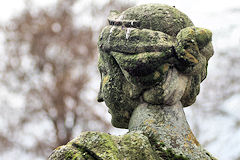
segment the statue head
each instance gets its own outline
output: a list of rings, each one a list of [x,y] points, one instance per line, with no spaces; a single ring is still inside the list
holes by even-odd
[[[113,126],[121,128],[128,128],[128,124],[133,110],[141,103],[148,103],[156,105],[161,105],[170,106],[180,101],[184,107],[189,106],[194,103],[200,89],[200,83],[206,78],[207,72],[207,64],[209,59],[213,54],[213,48],[211,42],[211,38],[212,34],[209,30],[195,27],[191,21],[186,15],[175,8],[166,5],[154,4],[149,4],[130,8],[121,13],[112,10],[108,19],[109,25],[104,28],[99,38],[98,45],[100,55],[99,58],[98,67],[101,74],[101,84],[98,99],[99,102],[105,101],[106,105],[109,107],[109,111],[112,116],[112,122]]]

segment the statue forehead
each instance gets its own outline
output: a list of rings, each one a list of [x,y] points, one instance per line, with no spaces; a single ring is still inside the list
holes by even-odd
[[[110,25],[116,25],[128,27],[138,28],[142,29],[142,28],[154,30],[163,32],[171,36],[176,36],[179,31],[184,28],[188,27],[193,26],[193,25],[192,21],[188,18],[188,16],[178,10],[174,7],[168,6],[169,5],[153,4],[148,4],[146,5],[142,5],[130,8],[121,13],[117,11],[111,11],[109,16],[108,19]]]

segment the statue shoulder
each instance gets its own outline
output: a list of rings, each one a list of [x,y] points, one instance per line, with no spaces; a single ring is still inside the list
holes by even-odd
[[[76,159],[80,159],[94,160],[98,159],[103,160],[101,159],[108,160],[146,160],[144,159],[154,160],[156,159],[153,151],[147,137],[140,133],[136,132],[130,132],[124,135],[120,136],[114,136],[106,133],[96,132],[83,132],[82,134],[65,145],[61,146],[54,150],[54,152],[50,155],[49,160],[55,160]]]
[[[73,145],[72,145],[66,144],[68,145],[59,146],[61,147],[56,148],[53,152],[49,157],[48,160],[78,160],[76,159],[81,160],[96,160],[88,151],[81,148],[78,148]]]

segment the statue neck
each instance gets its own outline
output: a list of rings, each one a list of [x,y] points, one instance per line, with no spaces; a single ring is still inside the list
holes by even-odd
[[[186,119],[181,102],[180,101],[175,104],[171,106],[161,105],[153,105],[145,103],[138,106],[134,111],[131,117],[129,125],[129,131],[140,131],[149,138],[150,143],[151,143],[154,149],[158,148],[155,146],[164,146],[164,148],[173,150],[176,153],[180,153],[187,156],[193,153],[197,154],[201,157],[206,157],[206,152],[203,150],[193,134]]]

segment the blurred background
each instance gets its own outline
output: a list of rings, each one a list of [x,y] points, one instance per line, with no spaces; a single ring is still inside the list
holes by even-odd
[[[97,103],[96,98],[100,80],[96,65],[98,56],[96,45],[101,28],[107,24],[107,18],[109,11],[115,9],[121,11],[132,6],[147,3],[164,3],[174,6],[188,15],[196,26],[210,29],[213,33],[213,42],[215,54],[210,60],[207,79],[201,85],[201,91],[194,105],[185,109],[187,118],[194,133],[205,148],[220,160],[240,160],[240,27],[240,0],[210,0],[193,1],[189,0],[130,0],[126,1],[110,0],[67,0],[9,0],[0,2],[0,160],[26,160],[30,159],[41,160],[47,159],[48,156],[55,147],[65,144],[83,131],[97,131],[108,132],[116,135],[123,134],[127,131],[113,128],[110,123],[111,118],[104,104]]]

